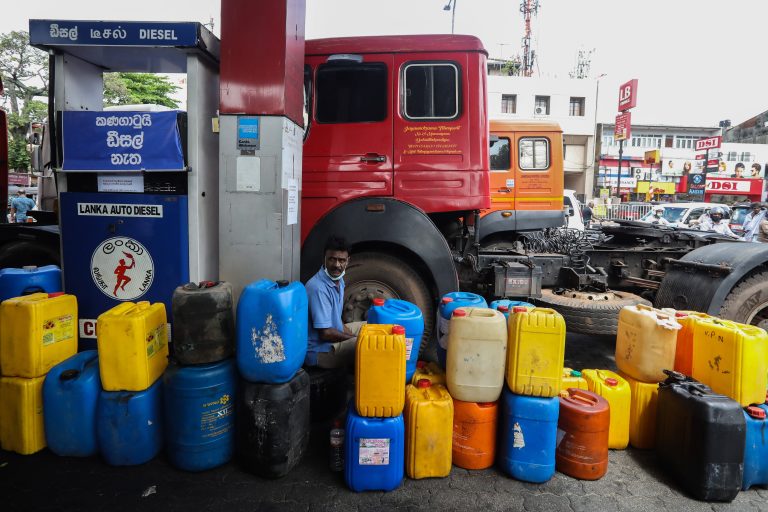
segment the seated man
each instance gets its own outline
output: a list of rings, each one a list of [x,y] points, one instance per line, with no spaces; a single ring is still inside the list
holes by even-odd
[[[343,277],[349,261],[349,249],[345,240],[341,237],[331,236],[325,244],[323,266],[306,284],[309,309],[308,349],[304,364],[326,368],[349,367],[354,361],[357,334],[363,322],[356,322],[344,325],[341,318],[344,296],[344,284]]]

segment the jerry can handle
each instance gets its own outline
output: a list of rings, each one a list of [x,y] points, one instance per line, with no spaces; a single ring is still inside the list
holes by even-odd
[[[643,304],[636,304],[635,307],[639,310],[652,311],[655,309],[651,306],[650,306]]]
[[[584,390],[577,388],[567,388],[568,396],[562,398],[575,404],[592,406],[593,408],[597,403],[595,396],[589,393]]]
[[[22,296],[26,295],[30,295],[36,293],[46,293],[44,289],[42,287],[38,286],[30,286],[24,289],[23,289],[21,294]]]

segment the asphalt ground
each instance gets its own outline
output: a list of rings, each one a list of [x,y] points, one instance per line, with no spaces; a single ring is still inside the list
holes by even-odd
[[[400,488],[392,492],[353,493],[345,486],[342,475],[328,471],[328,429],[321,427],[313,431],[309,450],[299,465],[286,477],[276,480],[266,480],[245,472],[234,462],[204,473],[187,473],[171,467],[162,455],[145,465],[133,467],[110,467],[96,457],[82,459],[57,457],[47,450],[26,457],[0,450],[0,512],[61,511],[228,511],[320,511],[329,510],[369,512],[406,510],[561,511],[675,511],[768,510],[768,489],[760,487],[741,492],[732,503],[705,503],[688,498],[657,465],[653,451],[627,450],[611,451],[607,475],[598,481],[580,481],[559,473],[546,484],[529,484],[511,479],[496,469],[469,471],[454,467],[449,477],[441,479],[404,480]],[[569,334],[566,346],[566,365],[575,368],[614,368],[614,339]]]

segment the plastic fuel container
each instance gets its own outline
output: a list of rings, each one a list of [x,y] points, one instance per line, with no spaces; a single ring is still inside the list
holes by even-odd
[[[596,480],[604,476],[608,468],[608,449],[610,414],[608,401],[593,392],[570,388],[561,392],[557,435],[556,466],[557,470],[574,478],[586,480]]]
[[[172,314],[173,322],[172,339],[173,356],[177,362],[184,365],[212,363],[223,360],[232,356],[235,348],[235,332],[232,287],[230,283],[205,281],[200,283],[190,283],[177,287],[172,296]]]
[[[393,417],[402,414],[404,405],[405,387],[405,329],[398,325],[364,324],[359,332],[355,360],[355,403],[358,414],[368,417]]]
[[[609,449],[625,449],[629,443],[630,420],[631,410],[631,389],[629,383],[618,374],[608,370],[585,369],[581,371],[588,383],[589,390],[603,397],[608,401],[610,408]]]
[[[508,318],[510,313],[514,307],[525,307],[529,309],[536,308],[533,304],[526,302],[522,301],[518,301],[506,299],[501,299],[493,301],[489,304],[489,308],[500,311]]]
[[[565,367],[563,370],[561,381],[561,391],[571,387],[580,389],[589,390],[588,385],[586,380],[583,376],[581,371],[580,371]]]
[[[429,380],[423,379],[415,385],[407,385],[406,390],[406,399],[404,416],[405,424],[405,453],[406,473],[409,478],[417,479],[433,477],[445,477],[450,474],[452,462],[451,456],[454,408],[452,399],[445,387],[441,385],[432,385]]]
[[[744,407],[753,404],[763,403],[768,382],[766,378],[768,367],[768,335],[762,328],[714,318],[713,320],[696,322],[694,326],[694,344],[692,370],[692,378],[708,386],[716,393],[725,395],[740,403]]]
[[[552,397],[559,394],[564,363],[565,339],[565,323],[563,317],[554,310],[545,308],[535,308],[531,310],[521,306],[515,306],[512,311],[508,325],[508,340],[506,382],[512,392],[521,395],[544,397]]]
[[[694,498],[706,501],[732,501],[742,487],[743,479],[746,423],[742,409],[738,403],[728,397],[714,392],[705,385],[676,372],[669,372],[670,377],[660,384],[657,411],[656,448],[657,459],[670,475],[679,482],[682,488]]]
[[[675,318],[673,314],[644,305],[639,304],[634,306],[626,306],[620,311],[619,315],[615,356],[617,366],[621,372],[643,382],[661,382],[665,377],[663,370],[674,368],[677,334],[681,327]]]
[[[6,268],[0,269],[0,302],[4,301],[10,298],[17,297],[34,293],[53,293],[62,291],[62,282],[61,271],[59,267],[54,265],[41,266],[43,267],[29,266],[21,268]]]
[[[45,378],[43,389],[44,420],[47,446],[55,455],[85,457],[94,455],[98,453],[96,430],[96,414],[98,398],[101,388],[99,373],[97,351],[89,350],[77,354],[52,368]]]
[[[168,332],[165,305],[161,303],[151,303],[143,301],[138,303],[124,302],[98,316],[97,340],[101,381],[104,391],[142,391],[147,389],[160,378],[168,363]]]
[[[236,450],[245,468],[252,473],[268,478],[278,478],[284,476],[299,463],[308,446],[310,429],[310,405],[309,401],[310,381],[308,374],[301,368],[289,382],[278,384],[252,383],[241,378],[237,405],[236,424]]]
[[[160,452],[163,444],[163,380],[158,380],[148,389],[140,391],[102,391],[99,396],[96,419],[96,426],[98,443],[102,457],[109,464],[114,466],[139,465],[148,462]]]
[[[768,486],[768,422],[766,418],[768,411],[768,406],[762,404],[758,406],[751,406],[744,409],[746,424],[746,440],[744,456],[744,470],[742,486],[742,490],[746,490],[755,485]]]
[[[492,466],[495,459],[496,451],[497,422],[498,414],[498,402],[491,402],[479,403],[454,400],[453,442],[452,447],[452,456],[453,464],[464,469],[485,469]]]
[[[504,383],[504,374],[507,344],[506,320],[501,312],[485,308],[461,308],[454,311],[450,328],[446,375],[447,385],[452,397],[462,401],[477,402],[493,402],[499,399]]]
[[[78,315],[77,302],[75,296],[58,293],[38,293],[9,299],[0,304],[0,373],[5,376],[14,376],[30,378],[43,376],[55,365],[74,355],[77,351],[78,331]]]
[[[163,377],[165,412],[165,435],[166,453],[170,461],[175,467],[189,471],[200,471],[213,468],[223,464],[231,459],[234,448],[234,408],[236,389],[236,367],[234,359],[228,359],[220,362],[189,366],[170,365]]]
[[[308,326],[308,301],[305,287],[299,282],[280,281],[276,282],[263,279],[247,285],[238,300],[236,320],[237,357],[237,365],[241,375],[250,382],[278,384],[290,381],[303,364],[307,348]]]
[[[468,292],[450,292],[442,297],[437,316],[437,332],[438,342],[436,347],[438,359],[438,362],[442,368],[446,368],[447,349],[449,340],[450,320],[455,309],[465,307],[488,308],[487,302],[482,296]]]
[[[625,374],[620,374],[629,384],[631,399],[629,425],[629,444],[635,448],[642,449],[651,449],[655,446],[656,428],[656,417],[658,394],[658,383],[647,383],[639,381]]]
[[[437,363],[424,361],[417,361],[415,371],[411,379],[410,383],[414,385],[421,379],[427,379],[433,384],[440,384],[444,386],[446,385],[445,373],[441,367]]]
[[[500,467],[513,478],[530,483],[542,483],[551,479],[555,472],[555,453],[557,441],[559,408],[559,397],[533,397],[514,394],[507,389],[502,393],[498,459]]]
[[[0,448],[24,455],[36,453],[46,447],[46,441],[44,429],[43,406],[42,390],[45,376],[33,378],[8,377],[2,376],[0,380]]]
[[[380,418],[364,417],[357,414],[353,407],[349,407],[346,424],[345,441],[345,459],[344,470],[345,482],[350,489],[357,492],[372,490],[377,491],[390,491],[400,487],[404,473],[404,449],[405,429],[402,415],[388,418]]]
[[[368,310],[367,321],[372,324],[394,324],[404,326],[405,332],[406,383],[410,382],[415,371],[424,331],[424,320],[420,309],[412,303],[397,299],[387,299],[375,298],[372,307]]]
[[[697,321],[704,320],[712,320],[716,318],[703,313],[692,311],[675,311],[675,317],[682,327],[678,332],[677,337],[674,370],[688,376],[692,376],[692,367],[694,340],[694,326]]]

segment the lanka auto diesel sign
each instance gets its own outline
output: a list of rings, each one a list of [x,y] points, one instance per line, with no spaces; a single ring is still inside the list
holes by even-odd
[[[127,237],[113,237],[100,243],[94,251],[91,260],[91,276],[98,289],[110,298],[122,301],[137,299],[146,293],[152,285],[155,272],[153,260],[147,249],[137,240]]]

